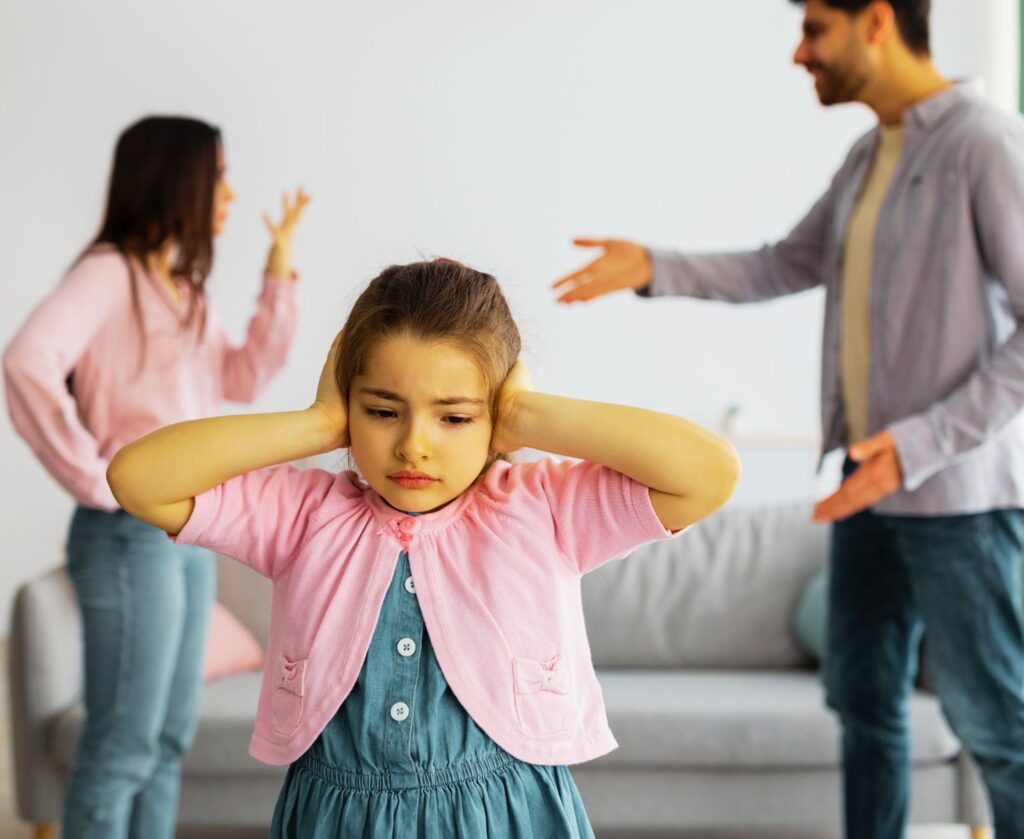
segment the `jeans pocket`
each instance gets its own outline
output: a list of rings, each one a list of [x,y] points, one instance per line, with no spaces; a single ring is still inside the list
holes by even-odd
[[[513,657],[514,692],[515,706],[520,726],[524,733],[533,736],[551,736],[566,733],[575,727],[577,720],[577,710],[573,694],[570,666],[558,655],[545,661],[521,657]]]
[[[271,713],[273,728],[278,734],[289,735],[296,730],[302,717],[304,702],[305,678],[308,659],[293,659],[281,654],[276,668],[274,688],[271,698]]]

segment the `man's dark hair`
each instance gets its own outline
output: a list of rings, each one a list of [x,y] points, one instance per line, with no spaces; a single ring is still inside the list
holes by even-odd
[[[887,0],[894,10],[899,32],[903,40],[911,51],[919,55],[930,55],[930,37],[929,18],[932,0]],[[825,4],[832,8],[842,10],[850,14],[858,13],[867,7],[874,0],[824,0]],[[794,4],[803,5],[807,0],[791,0]]]

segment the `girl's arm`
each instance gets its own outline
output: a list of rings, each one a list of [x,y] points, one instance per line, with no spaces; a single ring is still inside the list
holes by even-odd
[[[639,408],[567,398],[530,391],[528,375],[522,362],[515,367],[504,385],[492,449],[506,452],[527,447],[601,464],[617,471],[650,488],[651,502],[661,523],[669,530],[678,531],[709,515],[724,504],[732,494],[740,475],[740,463],[734,447],[727,441],[681,418]]]
[[[334,381],[334,361],[337,339],[322,371],[315,401],[305,410],[276,413],[217,417],[174,424],[152,433],[122,448],[113,459],[107,471],[107,478],[114,495],[125,510],[140,519],[173,534],[178,534],[191,516],[196,496],[234,477],[253,470],[347,447],[347,415]]]

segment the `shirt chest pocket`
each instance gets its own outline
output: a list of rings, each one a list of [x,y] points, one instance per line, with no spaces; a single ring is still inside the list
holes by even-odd
[[[293,659],[281,654],[278,660],[274,677],[274,687],[271,697],[271,715],[274,732],[284,735],[290,735],[296,730],[302,717],[304,702],[306,672],[308,659]]]
[[[521,729],[530,736],[552,736],[570,732],[577,724],[578,714],[572,682],[570,666],[559,655],[545,661],[540,661],[523,657],[513,657],[514,693],[516,711]]]
[[[950,166],[929,171],[914,172],[910,176],[903,196],[904,204],[901,214],[901,225],[904,231],[903,243],[919,252],[935,251],[952,241],[958,233],[957,218],[962,206],[963,197],[959,170]]]

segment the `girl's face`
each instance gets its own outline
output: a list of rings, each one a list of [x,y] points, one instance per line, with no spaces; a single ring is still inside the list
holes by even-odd
[[[228,207],[235,197],[235,193],[226,177],[226,165],[222,146],[218,145],[217,152],[217,170],[218,176],[215,188],[213,211],[213,235],[218,235],[223,231],[228,215]]]
[[[382,339],[373,348],[364,373],[353,380],[349,396],[348,417],[351,451],[361,474],[373,489],[393,507],[408,512],[428,512],[444,506],[468,488],[479,475],[488,458],[492,427],[486,383],[473,356],[451,344],[423,341],[406,333]]]

